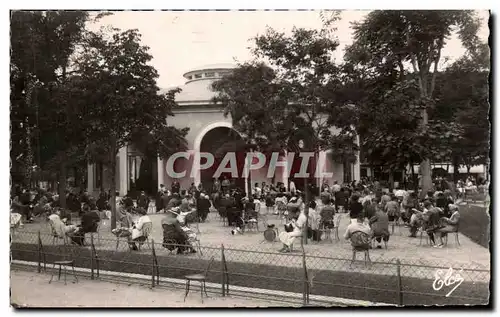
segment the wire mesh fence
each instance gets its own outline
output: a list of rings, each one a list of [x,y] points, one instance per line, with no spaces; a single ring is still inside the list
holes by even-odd
[[[137,274],[151,276],[151,287],[158,287],[164,279],[184,281],[186,274],[206,274],[206,283],[212,283],[222,297],[230,294],[232,287],[271,291],[278,293],[288,292],[302,294],[304,305],[310,304],[310,298],[326,298],[333,303],[338,299],[352,299],[354,303],[383,303],[395,305],[446,305],[457,304],[486,305],[489,301],[490,270],[477,264],[463,264],[435,260],[435,263],[393,258],[376,257],[372,259],[365,259],[362,254],[357,254],[355,260],[342,254],[338,256],[311,254],[300,248],[289,253],[262,251],[258,246],[239,249],[213,245],[186,246],[154,241],[145,241],[138,250],[132,250],[126,239],[87,236],[85,246],[79,246],[45,232],[17,231],[12,240],[11,251],[12,259],[37,263],[39,272],[46,268],[51,268],[54,261],[73,260],[76,267],[89,269],[89,278],[99,278],[99,271],[121,272],[126,275]],[[178,254],[179,249],[186,251]]]

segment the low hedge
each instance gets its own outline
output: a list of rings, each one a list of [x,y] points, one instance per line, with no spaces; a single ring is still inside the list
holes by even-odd
[[[460,222],[459,231],[466,236],[476,243],[486,248],[489,248],[491,221],[486,207],[482,207],[473,205],[467,205],[465,206],[461,206],[460,211]]]

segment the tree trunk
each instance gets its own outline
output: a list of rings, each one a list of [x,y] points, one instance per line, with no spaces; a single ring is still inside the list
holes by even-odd
[[[455,157],[453,159],[453,169],[454,167],[453,175],[453,179],[454,183],[457,183],[459,179],[459,166],[458,159],[459,158]]]
[[[111,163],[110,166],[111,170],[109,174],[111,179],[110,185],[111,197],[111,230],[115,229],[116,227],[116,190],[115,177],[116,171],[115,173],[116,163]]]
[[[389,188],[390,192],[392,192],[394,188],[394,171],[391,169],[389,172]]]
[[[116,142],[112,139],[112,145],[110,148],[110,154],[109,163],[110,171],[108,174],[110,186],[111,196],[111,230],[116,229],[116,222],[117,218],[116,216],[117,212],[116,207],[116,179],[115,181],[116,175],[116,153],[115,146]],[[120,178],[127,175],[120,175]]]
[[[415,192],[418,193],[418,178],[416,174],[415,175],[414,165],[412,161],[411,164],[411,170],[413,186]]]
[[[420,169],[420,170],[422,177],[422,196],[425,196],[425,192],[426,193],[431,190],[433,186],[432,187],[431,166],[430,159],[426,159],[421,162]],[[422,112],[423,121],[422,122],[422,128],[424,131],[427,129],[428,121],[428,116],[427,109],[423,109]]]
[[[466,165],[467,171],[467,178],[471,177],[470,176],[470,172],[471,166],[470,165]]]
[[[67,208],[66,207],[66,194],[67,174],[67,170],[64,158],[63,159],[60,166],[59,181],[59,188],[58,186],[59,197],[60,207],[63,209]]]

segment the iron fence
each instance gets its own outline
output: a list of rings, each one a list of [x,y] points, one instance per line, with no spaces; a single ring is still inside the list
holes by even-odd
[[[241,249],[229,248],[222,245],[202,245],[194,248],[197,253],[177,254],[174,249],[179,245],[159,243],[152,241],[145,243],[140,250],[131,251],[127,242],[117,245],[116,239],[104,238],[97,239],[93,236],[86,236],[87,246],[75,246],[46,232],[16,231],[12,240],[11,249],[12,259],[37,263],[38,272],[45,270],[55,261],[72,259],[76,267],[90,269],[88,278],[102,278],[101,270],[151,276],[151,287],[159,287],[161,278],[183,280],[186,275],[204,272],[212,257],[214,262],[207,274],[207,282],[219,287],[221,296],[229,296],[232,286],[236,289],[253,289],[264,290],[270,294],[281,294],[285,297],[291,293],[302,294],[302,302],[305,306],[311,303],[311,298],[319,298],[331,303],[344,303],[347,298],[352,305],[368,305],[372,303],[382,303],[394,305],[485,305],[489,303],[490,270],[477,264],[466,264],[438,261],[426,261],[378,257],[367,261],[350,257],[312,254],[303,248],[290,253],[264,251],[258,246]]]

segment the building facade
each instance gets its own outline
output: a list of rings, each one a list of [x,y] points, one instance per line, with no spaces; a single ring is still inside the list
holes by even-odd
[[[214,153],[224,143],[239,139],[239,133],[233,129],[231,116],[224,116],[223,108],[212,101],[214,93],[210,88],[214,81],[231,71],[236,66],[231,64],[220,64],[200,67],[183,74],[186,81],[184,85],[180,87],[182,91],[176,96],[176,101],[179,107],[174,110],[174,117],[170,118],[168,124],[180,128],[190,127],[187,137],[189,159],[183,157],[176,159],[172,167],[176,173],[186,172],[184,176],[177,179],[180,183],[181,187],[187,189],[193,183],[197,185],[201,182],[205,188],[210,187],[213,181],[213,175],[220,161],[218,158],[212,168],[199,170],[204,163],[197,153],[204,152]],[[268,177],[269,160],[262,168],[251,171],[245,174],[243,170],[245,165],[244,155],[237,155],[238,175],[235,181],[248,192],[247,181],[250,177],[251,184],[265,182],[269,184],[281,182],[288,186],[299,166],[295,163],[290,167],[285,157],[281,156],[278,160],[283,166],[277,166],[272,178]],[[345,167],[331,159],[328,152],[320,152],[312,162],[326,172],[334,174],[326,179],[319,173],[310,173],[311,179],[318,187],[325,181],[331,185],[335,181],[341,183],[345,180],[344,173],[348,173],[351,179],[360,180],[360,169],[359,160],[354,164]],[[140,154],[135,151],[132,146],[121,148],[117,156],[116,187],[121,196],[127,194],[137,174],[141,163]],[[159,187],[161,183],[169,189],[175,178],[166,171],[172,161],[158,159],[156,169],[156,179],[152,179]],[[89,165],[88,174],[88,192],[95,192],[101,187],[108,188],[107,184],[96,184],[100,168],[93,165]],[[220,176],[231,178],[229,174],[225,173]],[[291,169],[291,174],[285,172]]]

